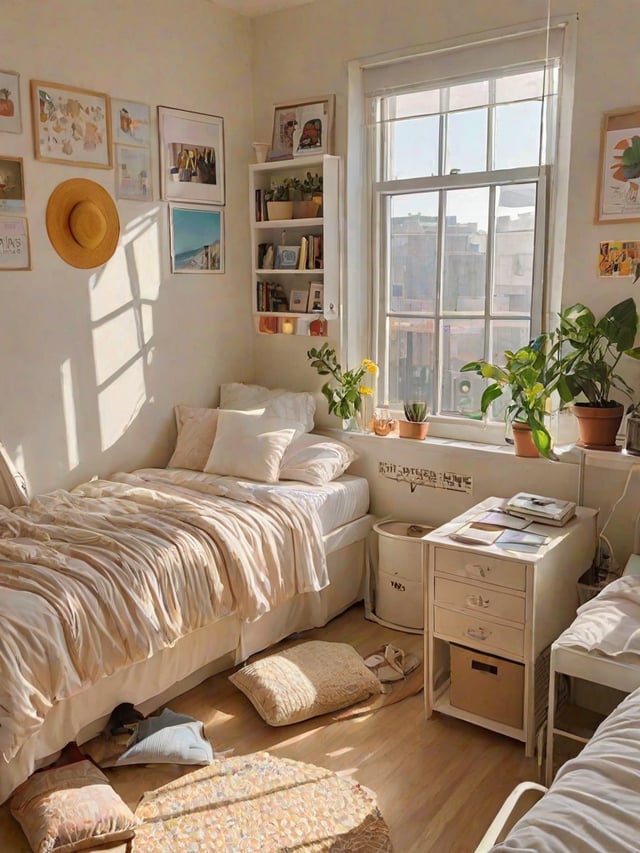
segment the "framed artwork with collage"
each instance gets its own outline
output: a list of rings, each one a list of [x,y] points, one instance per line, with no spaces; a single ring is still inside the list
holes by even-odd
[[[271,147],[267,159],[273,161],[298,157],[333,153],[333,126],[335,106],[335,95],[327,95],[294,103],[282,104],[274,106],[274,120]]]
[[[158,106],[158,118],[161,188],[161,197],[166,200],[225,205],[225,174],[223,118],[216,116]]]

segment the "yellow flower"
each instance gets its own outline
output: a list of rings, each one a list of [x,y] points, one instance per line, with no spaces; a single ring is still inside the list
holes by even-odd
[[[366,396],[372,396],[373,394],[373,389],[369,387],[361,385],[358,389],[359,393]]]
[[[374,362],[369,359],[363,359],[362,363],[362,367],[364,367],[369,374],[377,374],[378,370],[377,366]]]

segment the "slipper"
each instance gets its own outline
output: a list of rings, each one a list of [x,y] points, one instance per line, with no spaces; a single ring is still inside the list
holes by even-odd
[[[408,654],[389,643],[385,645],[364,660],[365,665],[371,670],[382,683],[389,683],[402,680],[419,665],[420,661],[416,656],[410,653]]]

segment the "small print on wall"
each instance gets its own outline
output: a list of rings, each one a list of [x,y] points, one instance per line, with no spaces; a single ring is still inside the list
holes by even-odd
[[[0,217],[0,270],[27,270],[31,269],[27,219],[20,217]]]
[[[150,146],[150,109],[147,104],[111,98],[112,126],[113,143],[125,144],[131,146]]]
[[[634,282],[640,278],[640,241],[602,241],[600,245],[598,268],[598,274],[602,277],[626,277],[634,275]]]
[[[148,201],[152,199],[150,153],[148,148],[115,145],[116,157],[116,198],[143,201]]]
[[[640,221],[640,107],[637,106],[605,113],[602,120],[600,155],[600,167],[598,201],[596,216],[596,223],[609,222]]]
[[[22,129],[19,87],[19,74],[9,71],[0,71],[0,131],[5,132],[20,133]]]
[[[25,196],[23,172],[23,158],[16,157],[0,156],[0,212],[4,211],[14,213],[21,213],[25,211]]]
[[[171,271],[175,273],[224,273],[224,242],[223,211],[198,205],[178,205],[169,205],[171,249]]]

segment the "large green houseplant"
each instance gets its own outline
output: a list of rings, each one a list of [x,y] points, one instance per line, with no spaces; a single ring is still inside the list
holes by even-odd
[[[467,363],[460,369],[464,372],[473,372],[491,381],[484,390],[481,400],[481,413],[486,414],[491,404],[504,395],[509,397],[504,414],[505,422],[513,428],[517,455],[526,456],[541,454],[549,459],[555,459],[551,437],[545,423],[545,417],[550,407],[550,398],[558,383],[557,363],[554,357],[557,348],[553,334],[543,333],[526,345],[513,352],[506,349],[503,364],[494,364],[483,360]],[[521,445],[519,430],[523,427],[529,435],[536,450],[528,450],[524,441]]]
[[[608,309],[598,321],[589,308],[579,302],[560,312],[556,353],[559,378],[557,389],[564,403],[574,402],[573,411],[578,419],[581,444],[588,447],[615,448],[615,440],[624,412],[624,406],[614,396],[617,391],[632,399],[634,390],[617,371],[619,362],[624,355],[640,360],[640,347],[634,346],[639,320],[634,298],[628,298]],[[603,427],[604,432],[591,433],[591,427]]]

